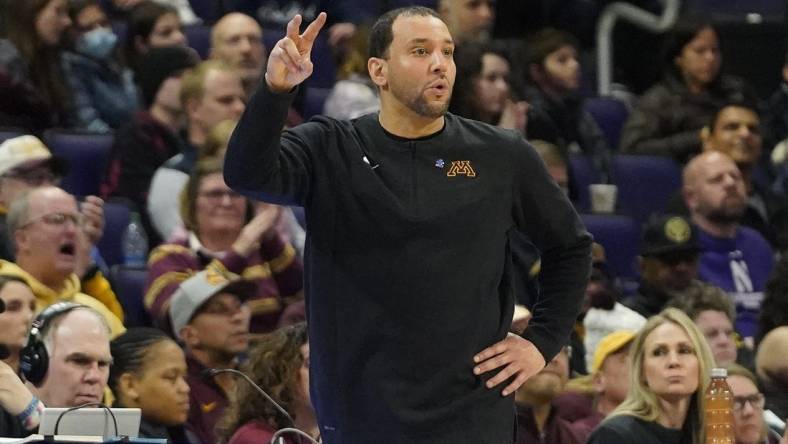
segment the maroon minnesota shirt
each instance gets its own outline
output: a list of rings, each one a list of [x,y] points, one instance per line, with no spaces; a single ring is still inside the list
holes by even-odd
[[[203,444],[209,444],[217,442],[213,430],[221,418],[228,404],[228,400],[222,389],[210,378],[204,378],[201,373],[207,368],[193,356],[187,353],[186,359],[188,368],[186,380],[190,388],[190,410],[186,426],[188,430],[198,437]]]

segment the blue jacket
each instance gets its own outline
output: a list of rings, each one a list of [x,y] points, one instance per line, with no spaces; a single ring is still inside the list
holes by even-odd
[[[63,57],[64,71],[68,84],[72,91],[74,120],[77,124],[78,128],[89,132],[104,133],[116,129],[131,120],[133,113],[140,108],[139,94],[133,80],[133,73],[127,68],[96,60],[75,52],[64,52]]]

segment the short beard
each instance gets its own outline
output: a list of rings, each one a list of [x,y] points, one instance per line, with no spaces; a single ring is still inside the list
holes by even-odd
[[[743,206],[741,209],[737,208],[733,209],[729,208],[721,208],[708,211],[705,215],[706,219],[715,224],[722,225],[729,225],[739,223],[747,208]]]
[[[421,95],[407,102],[406,105],[412,111],[421,116],[431,118],[438,118],[445,115],[448,110],[450,99],[440,105],[429,105],[422,95]]]
[[[401,94],[402,90],[395,85],[391,85],[390,93],[397,98],[410,110],[420,116],[430,118],[438,118],[444,116],[448,110],[451,97],[451,91],[449,91],[447,99],[443,104],[436,105],[432,105],[427,102],[422,91],[420,91],[416,96],[410,96],[410,94]]]

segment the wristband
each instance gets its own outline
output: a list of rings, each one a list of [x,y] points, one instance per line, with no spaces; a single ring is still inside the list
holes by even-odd
[[[17,419],[26,430],[32,430],[39,426],[41,416],[45,406],[36,396],[33,396],[30,402],[23,412],[17,415]]]

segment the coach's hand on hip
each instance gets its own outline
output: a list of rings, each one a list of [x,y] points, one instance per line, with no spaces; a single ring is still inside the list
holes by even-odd
[[[327,17],[322,11],[315,20],[309,24],[304,33],[299,34],[302,19],[301,15],[297,15],[288,23],[285,37],[278,41],[269,54],[265,76],[265,80],[270,90],[274,92],[283,93],[288,92],[294,87],[301,83],[311,75],[313,70],[313,65],[311,61],[311,52],[315,40]]]
[[[546,364],[546,360],[532,343],[518,335],[509,333],[505,339],[485,349],[474,357],[474,374],[479,375],[492,370],[502,368],[497,374],[486,382],[486,386],[491,389],[515,376],[511,383],[503,389],[502,395],[507,396],[515,391],[529,378],[540,371]]]

